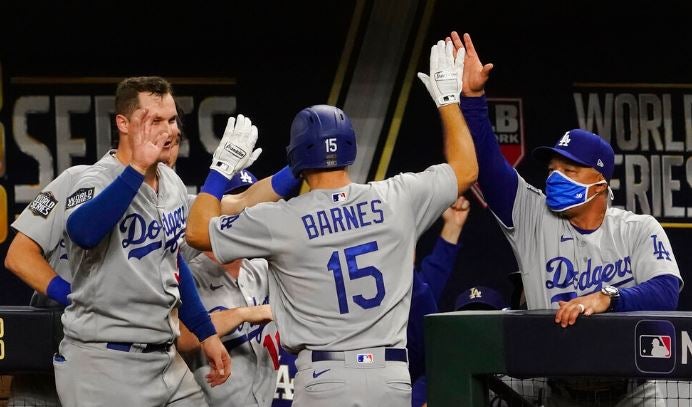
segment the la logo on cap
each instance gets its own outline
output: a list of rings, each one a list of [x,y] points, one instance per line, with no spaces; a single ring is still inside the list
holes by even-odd
[[[599,158],[597,162],[597,166],[602,167],[604,167],[604,165],[603,161]]]
[[[569,136],[569,131],[565,133],[558,143],[559,146],[562,146],[567,147],[571,140]]]

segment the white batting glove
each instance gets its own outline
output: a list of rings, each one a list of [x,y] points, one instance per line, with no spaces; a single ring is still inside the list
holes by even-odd
[[[242,115],[238,115],[237,119],[233,117],[229,118],[222,138],[218,146],[213,155],[213,159],[210,168],[218,172],[230,180],[236,172],[248,167],[258,158],[261,153],[262,149],[260,148],[253,150],[258,137],[258,132],[257,127],[252,124],[250,119]]]
[[[465,48],[459,49],[456,59],[453,57],[454,47],[453,42],[438,41],[438,44],[432,46],[430,56],[430,76],[419,72],[417,75],[426,87],[432,97],[438,108],[441,106],[454,103],[459,103],[462,86],[463,68],[463,63],[465,55]]]

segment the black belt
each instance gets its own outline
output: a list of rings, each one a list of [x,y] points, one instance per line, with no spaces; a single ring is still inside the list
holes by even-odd
[[[312,351],[312,362],[325,361],[345,361],[345,352],[341,351],[337,352],[325,351]],[[408,362],[407,353],[406,349],[400,348],[385,348],[385,361],[391,361]],[[369,352],[363,351],[364,354]]]
[[[141,353],[163,352],[167,352],[173,344],[171,341],[166,343],[154,344],[137,344],[141,349]],[[106,345],[107,348],[113,350],[125,352],[130,352],[135,344],[134,343],[120,342],[108,342]]]

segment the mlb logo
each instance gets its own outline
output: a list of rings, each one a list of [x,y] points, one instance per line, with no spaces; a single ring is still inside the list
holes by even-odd
[[[357,354],[357,363],[362,364],[370,364],[374,363],[374,357],[372,353],[367,353],[363,354]]]
[[[334,202],[339,202],[346,201],[347,197],[347,196],[346,192],[338,192],[340,193],[336,193],[332,194],[333,203]]]
[[[643,373],[652,374],[664,374],[672,372],[675,368],[676,364],[676,356],[675,349],[677,349],[675,328],[671,322],[666,320],[640,320],[635,327],[635,343],[636,349],[635,356],[636,358],[635,363],[638,370]]]
[[[665,336],[647,335],[640,335],[639,340],[640,344],[639,348],[641,357],[658,358],[670,358],[672,354],[671,349],[671,344],[672,340],[670,336],[664,335]]]

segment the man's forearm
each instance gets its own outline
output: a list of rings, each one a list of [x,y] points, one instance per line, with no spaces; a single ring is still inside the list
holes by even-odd
[[[209,234],[209,224],[212,218],[219,216],[221,211],[221,205],[219,200],[211,194],[201,192],[194,201],[188,219],[186,230],[186,239],[188,244],[197,250],[206,251],[211,251],[211,244]]]
[[[225,215],[232,215],[237,214],[247,207],[250,207],[262,202],[272,202],[277,201],[282,198],[282,197],[275,192],[271,184],[271,176],[258,181],[242,193],[234,195],[228,195],[224,196],[221,202],[221,213]]]
[[[23,233],[19,232],[13,240],[8,250],[5,260],[5,267],[8,269],[29,286],[41,294],[46,295],[46,290],[51,280],[57,276],[57,274],[43,256],[40,246]]]
[[[478,172],[478,168],[475,149],[471,135],[464,118],[461,114],[458,104],[442,105],[439,109],[444,137],[444,152],[448,163],[456,173],[459,195],[465,191],[476,182]]]

